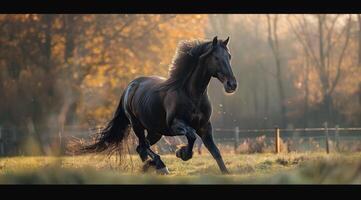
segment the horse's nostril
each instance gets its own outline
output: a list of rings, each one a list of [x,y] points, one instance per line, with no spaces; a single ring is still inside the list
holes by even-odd
[[[232,87],[232,83],[229,81],[227,81],[227,85],[228,87]]]
[[[227,84],[228,87],[234,89],[237,87],[237,83],[232,81],[228,81]]]

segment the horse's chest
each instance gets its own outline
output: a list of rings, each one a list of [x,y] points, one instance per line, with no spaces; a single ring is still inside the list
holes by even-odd
[[[193,108],[190,114],[191,124],[195,126],[198,126],[203,123],[201,122],[204,121],[205,116],[203,112],[198,108],[194,108],[194,110]]]
[[[197,99],[199,100],[188,101],[177,109],[179,111],[177,111],[181,118],[183,117],[183,119],[189,123],[194,129],[201,127],[207,122],[209,121],[210,114],[209,110],[211,110],[207,106],[207,104],[205,104],[203,99]]]

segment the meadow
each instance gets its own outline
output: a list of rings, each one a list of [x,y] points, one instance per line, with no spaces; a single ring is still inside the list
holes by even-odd
[[[101,155],[63,156],[59,157],[53,156],[25,157],[26,156],[14,157],[6,157],[0,158],[0,184],[337,184],[341,183],[350,184],[361,184],[361,153],[334,153],[328,154],[321,152],[306,152],[304,153],[282,153],[277,155],[272,153],[238,154],[230,153],[223,154],[224,160],[231,173],[230,175],[222,175],[213,159],[209,154],[199,155],[195,153],[194,157],[190,160],[186,162],[180,160],[172,154],[162,155],[163,160],[170,170],[170,175],[158,175],[154,170],[150,170],[146,173],[142,172],[142,164],[137,155],[127,155],[120,160],[117,156],[108,157]]]

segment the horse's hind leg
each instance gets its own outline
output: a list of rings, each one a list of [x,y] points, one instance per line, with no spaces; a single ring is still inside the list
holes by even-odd
[[[162,136],[161,134],[153,133],[148,133],[146,138],[150,145],[151,146],[158,142],[162,137]]]
[[[139,144],[136,150],[139,154],[143,162],[145,162],[150,155],[151,159],[151,160],[146,162],[145,165],[146,168],[143,169],[145,169],[152,165],[154,165],[159,173],[165,174],[169,174],[169,172],[166,166],[161,159],[160,156],[151,150],[150,147],[149,141],[145,138],[144,130],[145,129],[141,127],[136,125],[133,125],[133,129],[135,133],[139,139]]]
[[[137,145],[136,150],[140,157],[143,163],[144,162],[148,159],[147,145],[148,147],[149,145],[149,144],[145,136],[144,130],[145,130],[143,126],[141,126],[139,122],[134,118],[132,118],[131,122],[133,130],[135,134],[138,138],[139,142],[138,147]]]

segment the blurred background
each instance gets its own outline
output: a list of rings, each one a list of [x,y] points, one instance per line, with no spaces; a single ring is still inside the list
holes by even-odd
[[[64,138],[77,137],[88,137],[99,126],[103,126],[112,116],[123,90],[129,82],[137,76],[156,75],[167,77],[168,68],[180,40],[210,39],[217,35],[221,40],[229,36],[231,40],[229,46],[232,56],[232,66],[239,85],[237,92],[231,96],[225,94],[219,80],[212,80],[208,91],[213,107],[212,121],[218,138],[226,137],[225,129],[271,129],[277,126],[281,128],[302,128],[323,127],[327,121],[328,127],[361,127],[361,16],[341,14],[303,15],[244,15],[223,15],[217,14],[203,15],[131,14],[107,15],[57,14],[23,14],[19,15],[1,14],[0,22],[0,155],[27,154],[30,147],[32,153],[47,153],[64,144]]]

